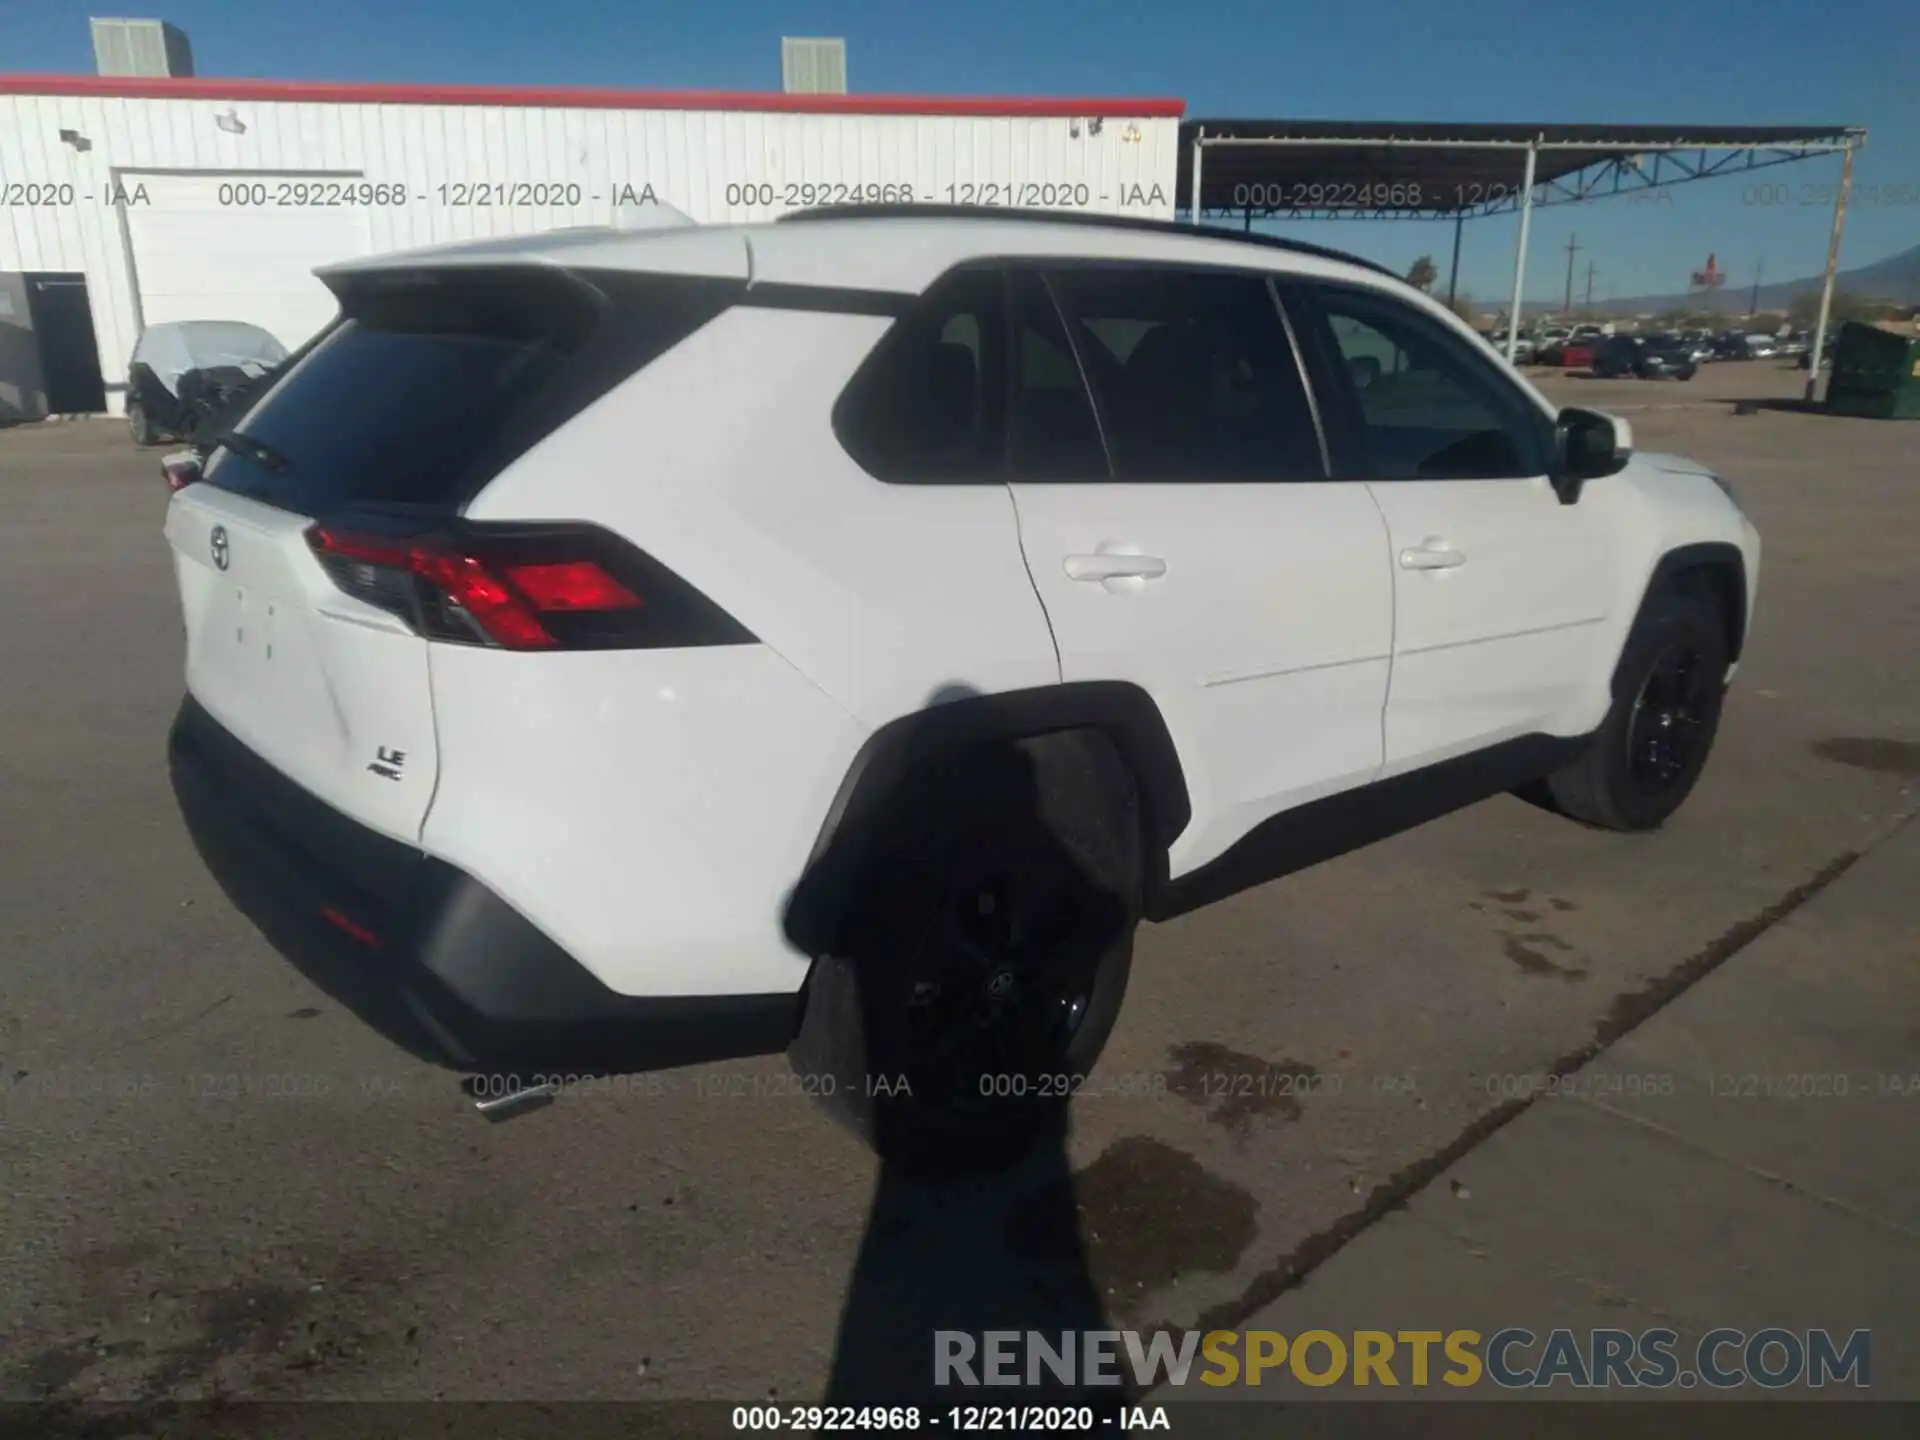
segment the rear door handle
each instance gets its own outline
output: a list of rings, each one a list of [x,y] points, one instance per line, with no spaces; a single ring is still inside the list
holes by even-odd
[[[1455,568],[1466,563],[1466,556],[1436,539],[1429,539],[1420,546],[1404,549],[1400,552],[1399,563],[1402,568],[1413,570],[1434,570]]]
[[[1167,568],[1164,558],[1115,552],[1067,556],[1063,563],[1064,572],[1072,581],[1099,582],[1124,578],[1152,579],[1163,576]]]

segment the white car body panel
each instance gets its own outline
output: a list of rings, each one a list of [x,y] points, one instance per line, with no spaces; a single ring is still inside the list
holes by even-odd
[[[1012,500],[1003,486],[892,486],[870,478],[841,448],[828,422],[834,401],[887,325],[882,318],[742,307],[725,313],[509,467],[468,509],[471,519],[570,519],[589,513],[700,588],[870,728],[926,705],[936,693],[955,688],[992,692],[1055,683],[1060,671],[1045,617],[1026,572]]]
[[[419,839],[426,850],[480,880],[548,934],[610,989],[623,994],[665,996],[773,993],[798,989],[811,959],[792,949],[782,932],[783,904],[867,731],[766,646],[531,655],[435,644],[432,666],[444,781]]]
[[[395,617],[337,591],[304,540],[309,519],[209,485],[196,483],[172,497],[164,529],[172,550],[187,636],[186,687],[214,716],[258,754],[319,799],[387,837],[414,843],[434,795],[437,776],[435,713],[428,675],[427,643]],[[217,567],[213,537],[220,530],[228,568]],[[384,755],[403,759],[375,771]]]
[[[1592,483],[1578,505],[1563,505],[1545,476],[1518,479],[1373,482],[1368,486],[1386,518],[1393,552],[1396,599],[1391,693],[1386,712],[1385,775],[1401,773],[1528,733],[1577,734],[1592,728],[1594,688],[1605,624],[1617,602],[1613,580],[1620,563],[1623,522],[1617,494],[1605,481]],[[1423,549],[1451,551],[1458,561],[1449,568],[1407,568]]]

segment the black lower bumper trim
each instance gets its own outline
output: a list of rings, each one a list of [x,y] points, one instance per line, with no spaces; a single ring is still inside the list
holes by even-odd
[[[176,797],[193,843],[222,889],[286,959],[341,1004],[410,1053],[449,1068],[490,1073],[596,1075],[632,1073],[783,1051],[795,1033],[798,994],[634,998],[610,990],[549,937],[473,877],[343,816],[262,761],[188,696],[169,737],[169,768]]]

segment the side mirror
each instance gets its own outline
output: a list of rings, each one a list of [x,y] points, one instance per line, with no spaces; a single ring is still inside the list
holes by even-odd
[[[170,492],[177,492],[202,478],[202,460],[196,452],[188,450],[169,453],[160,462]]]
[[[1563,505],[1576,503],[1586,481],[1614,474],[1624,467],[1632,452],[1632,432],[1627,421],[1594,411],[1570,407],[1560,411],[1555,432],[1555,466],[1550,480]]]

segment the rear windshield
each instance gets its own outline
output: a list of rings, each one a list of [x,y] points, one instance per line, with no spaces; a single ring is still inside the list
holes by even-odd
[[[455,509],[510,460],[716,312],[722,302],[706,286],[643,277],[621,281],[613,297],[561,273],[522,271],[404,277],[345,294],[341,317],[234,427],[234,440],[215,451],[205,471],[208,482],[284,508],[315,515],[350,508]]]

